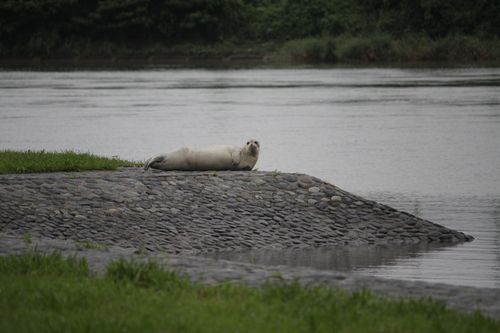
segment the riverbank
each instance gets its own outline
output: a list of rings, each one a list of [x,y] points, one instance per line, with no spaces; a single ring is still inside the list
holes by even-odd
[[[105,44],[86,45],[84,49],[65,47],[47,53],[15,52],[6,52],[0,56],[0,67],[7,68],[88,68],[114,68],[175,67],[213,67],[218,68],[261,67],[320,66],[355,67],[496,67],[500,65],[500,40],[482,40],[475,37],[461,36],[433,40],[422,37],[415,37],[403,39],[394,39],[386,35],[370,36],[310,37],[282,42],[250,43],[246,44],[228,43],[163,45],[159,44],[131,48],[123,45]]]
[[[338,68],[343,69],[382,68],[423,69],[432,68],[493,68],[500,67],[500,61],[454,62],[443,61],[439,62],[429,61],[387,62],[355,62],[339,63],[311,62],[292,60],[274,60],[273,55],[258,55],[214,56],[194,56],[190,55],[166,57],[159,56],[139,58],[135,57],[120,57],[60,58],[47,58],[41,57],[0,59],[0,70],[45,71],[106,70],[104,71],[123,70],[168,69],[212,69],[216,70],[233,69],[291,69],[314,68],[325,69]]]

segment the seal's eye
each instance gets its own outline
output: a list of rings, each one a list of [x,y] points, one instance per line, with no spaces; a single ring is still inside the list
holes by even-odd
[[[249,140],[246,144],[247,145],[251,144],[250,143]]]
[[[261,146],[260,145],[258,141],[255,141],[255,143],[257,146]]]

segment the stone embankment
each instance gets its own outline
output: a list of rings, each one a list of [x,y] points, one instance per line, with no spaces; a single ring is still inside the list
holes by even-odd
[[[137,168],[126,168],[116,172],[97,171],[93,172],[12,175],[0,175],[0,232],[21,235],[26,233],[39,237],[94,242],[125,247],[134,247],[153,252],[192,254],[263,249],[287,249],[350,245],[379,244],[411,244],[431,242],[457,242],[471,240],[469,236],[375,202],[358,197],[320,180],[306,175],[271,172],[145,172]]]

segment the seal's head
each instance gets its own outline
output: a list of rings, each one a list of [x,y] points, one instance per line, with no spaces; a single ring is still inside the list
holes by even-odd
[[[250,156],[254,156],[257,157],[259,153],[260,145],[258,141],[256,140],[249,140],[246,144],[244,149],[247,151]]]

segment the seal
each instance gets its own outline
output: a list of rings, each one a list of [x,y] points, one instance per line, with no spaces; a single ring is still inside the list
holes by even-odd
[[[148,159],[145,163],[144,170],[151,168],[169,171],[175,170],[186,171],[226,170],[251,170],[256,164],[258,158],[260,147],[259,141],[254,140],[249,140],[245,146],[241,147],[225,145],[196,147],[184,147],[180,149]]]

